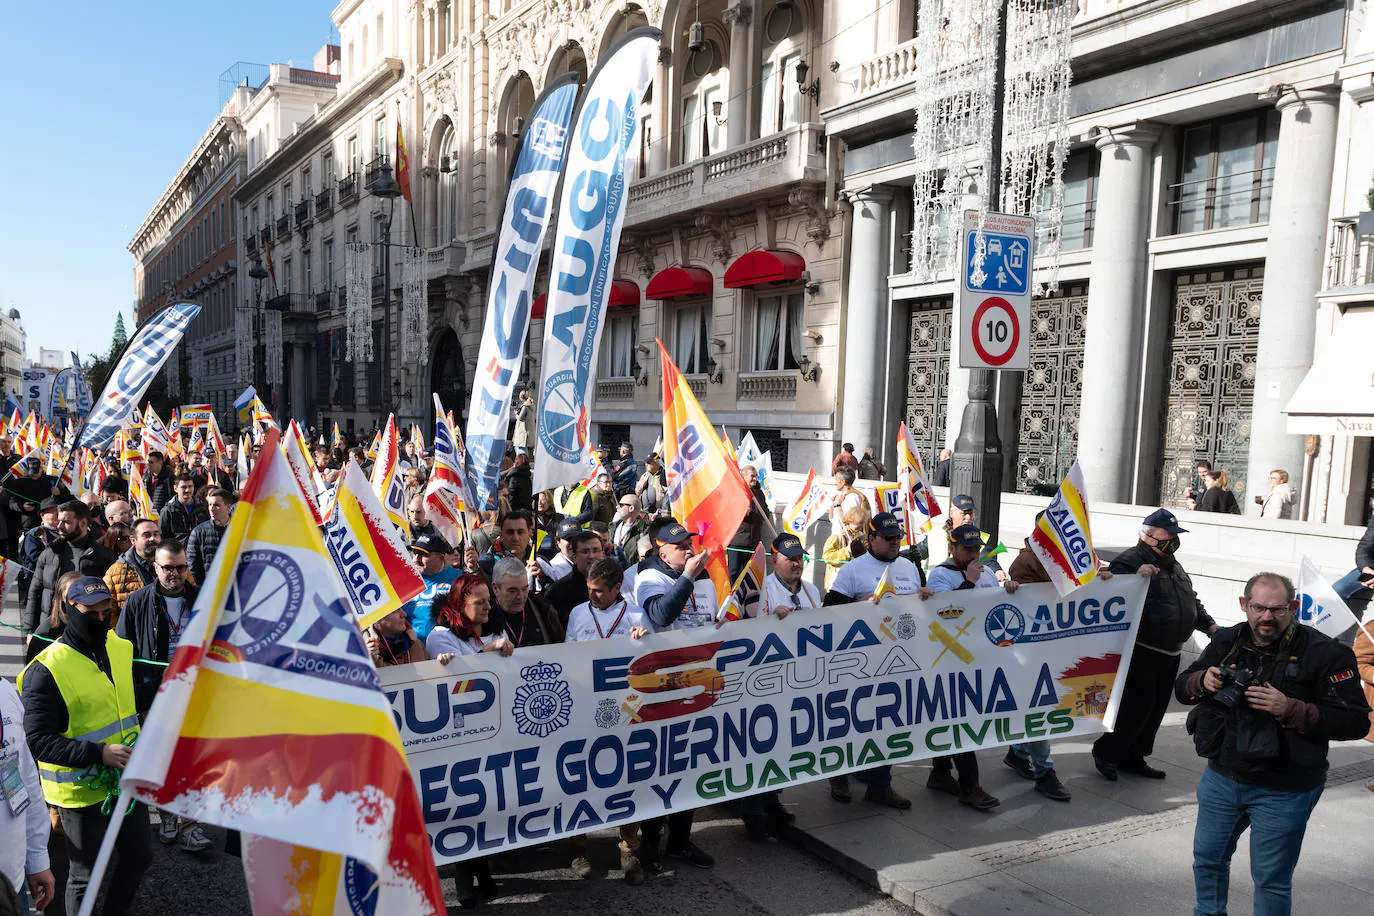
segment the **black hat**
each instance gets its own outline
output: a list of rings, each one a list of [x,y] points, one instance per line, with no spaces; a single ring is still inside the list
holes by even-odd
[[[1174,513],[1160,507],[1144,519],[1144,526],[1160,528],[1165,530],[1172,534],[1186,533],[1187,529],[1180,527]]]
[[[55,497],[49,496],[40,502],[40,512],[46,512],[59,509],[66,501]]]
[[[984,543],[982,533],[977,525],[967,524],[953,528],[950,536],[952,543],[957,546],[974,547],[981,547]]]
[[[556,531],[556,537],[560,540],[569,540],[577,535],[582,529],[581,525],[577,522],[573,520],[565,519],[558,524]]]
[[[953,497],[951,501],[952,506],[964,512],[975,512],[976,504],[974,500],[969,494],[958,494]]]
[[[798,537],[789,533],[781,533],[772,541],[772,547],[775,552],[792,559],[802,559],[805,555],[805,551],[802,543]]]
[[[867,531],[869,535],[878,535],[886,538],[901,537],[904,533],[903,528],[894,515],[888,512],[880,512],[872,517],[868,525]]]
[[[445,554],[452,552],[450,546],[444,538],[438,534],[426,533],[417,538],[410,546],[410,550],[427,554],[432,554],[436,553]]]
[[[682,525],[674,521],[663,526],[655,536],[655,542],[660,545],[680,544],[694,536]]]

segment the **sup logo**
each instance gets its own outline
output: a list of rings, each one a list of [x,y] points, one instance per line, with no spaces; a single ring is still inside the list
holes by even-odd
[[[252,660],[271,648],[285,636],[297,619],[303,604],[305,585],[301,568],[291,556],[281,551],[266,549],[246,551],[242,556],[235,576],[230,585],[222,622],[215,632],[214,643],[229,656],[238,660]]]
[[[406,749],[420,745],[425,749],[489,738],[499,729],[500,713],[497,706],[498,682],[489,672],[474,672],[452,682],[447,680],[414,682],[385,692]]]
[[[515,690],[513,712],[519,733],[543,738],[569,724],[573,701],[567,681],[560,678],[563,666],[556,664],[541,663],[521,669],[521,676],[527,682]]]

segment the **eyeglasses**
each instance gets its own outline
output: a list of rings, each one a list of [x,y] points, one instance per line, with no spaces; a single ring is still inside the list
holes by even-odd
[[[617,505],[623,508],[634,508],[634,504],[627,502],[622,502]]]
[[[185,572],[189,569],[187,564],[176,564],[172,565],[162,564],[157,564],[160,569],[167,572]]]
[[[1248,602],[1249,609],[1258,612],[1268,612],[1272,614],[1279,614],[1289,609],[1290,605],[1286,604],[1276,606],[1264,605],[1253,602]]]

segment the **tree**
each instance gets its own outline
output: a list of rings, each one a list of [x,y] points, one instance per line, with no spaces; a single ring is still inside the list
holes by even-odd
[[[122,312],[118,312],[117,315],[112,337],[112,354],[117,355],[126,345],[128,339]]]

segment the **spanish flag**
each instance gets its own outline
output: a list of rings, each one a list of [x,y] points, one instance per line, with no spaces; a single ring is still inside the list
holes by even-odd
[[[751,497],[736,462],[728,455],[722,442],[679,370],[660,341],[656,341],[660,349],[662,372],[664,423],[664,449],[670,483],[669,495],[674,517],[687,529],[700,535],[701,548],[711,553],[706,568],[716,590],[718,605],[724,605],[731,592],[727,562],[727,546],[747,514]]]
[[[405,200],[413,205],[410,177],[410,166],[401,124],[398,116],[396,128],[396,166],[395,171],[396,179]]]

